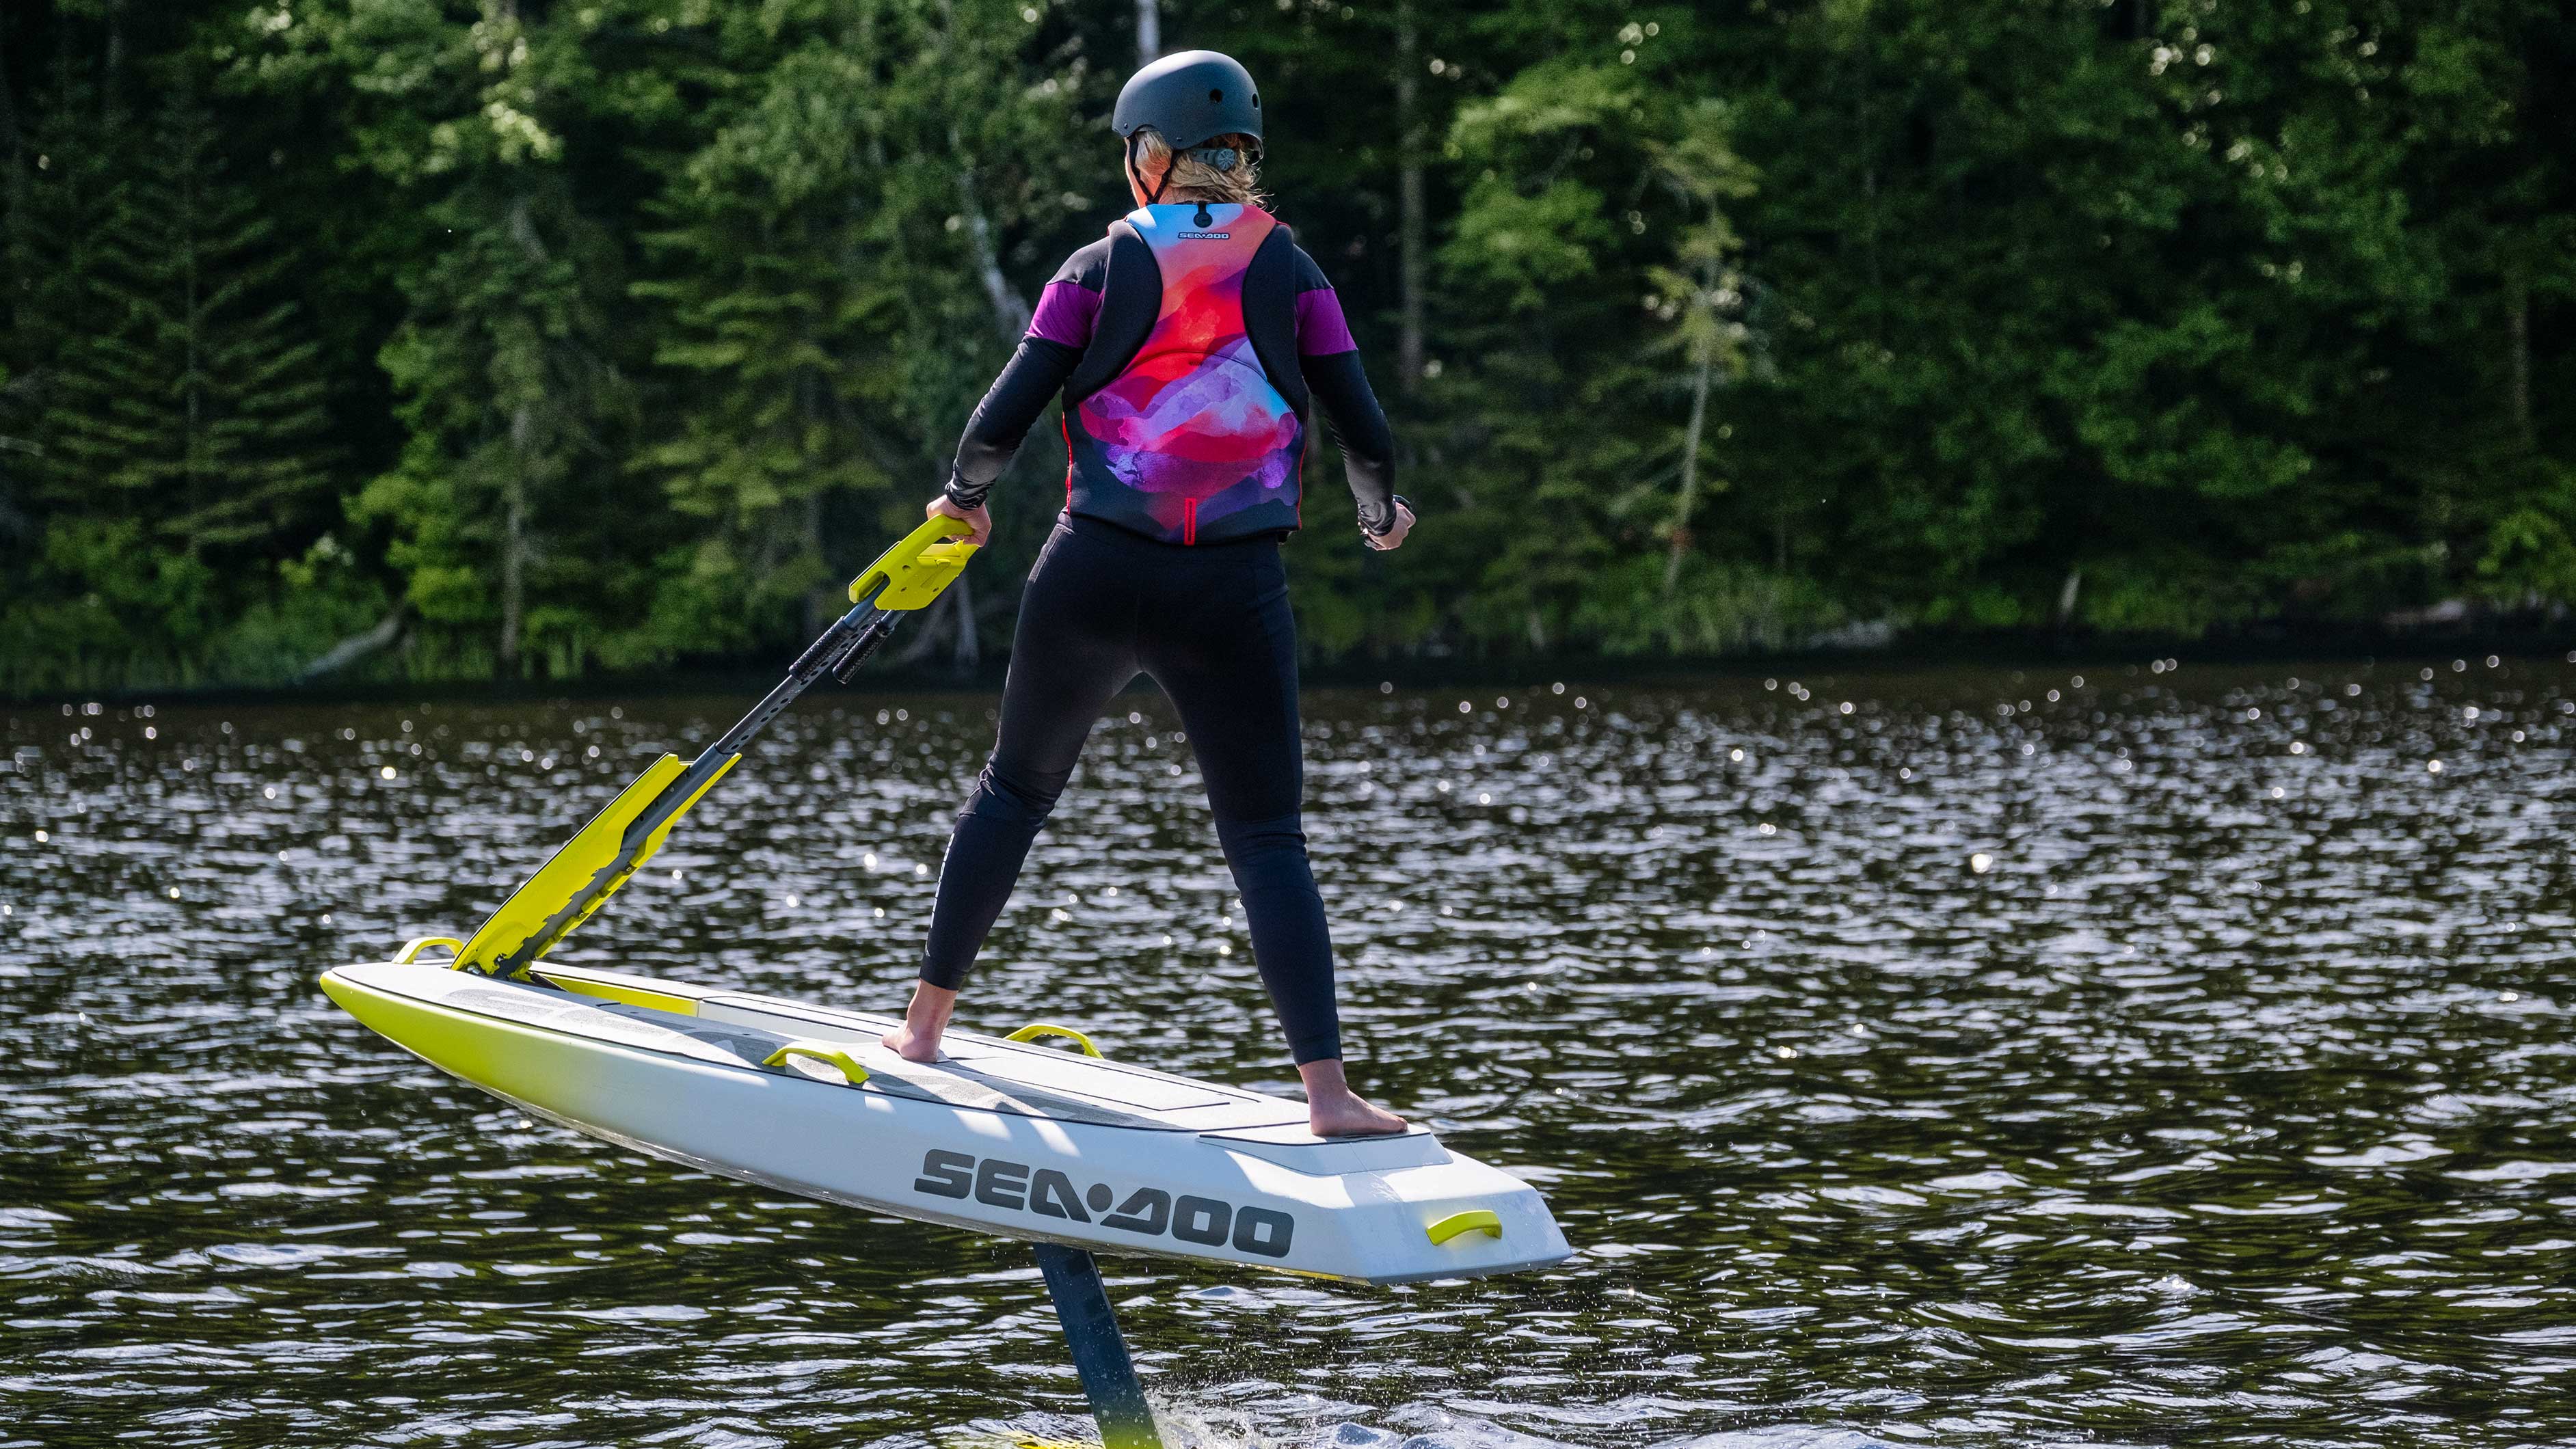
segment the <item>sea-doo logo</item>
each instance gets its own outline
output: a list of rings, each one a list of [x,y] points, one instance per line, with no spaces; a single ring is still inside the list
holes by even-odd
[[[1168,1236],[1187,1243],[1218,1248],[1230,1242],[1240,1252],[1281,1259],[1290,1252],[1294,1223],[1291,1214],[1254,1206],[1237,1207],[1220,1200],[1140,1186],[1120,1201],[1111,1186],[1096,1182],[1079,1192],[1065,1173],[998,1159],[979,1160],[967,1153],[936,1149],[928,1151],[914,1189],[926,1194],[1089,1224],[1096,1219],[1102,1226],[1143,1236]]]
[[[1179,239],[1186,240],[1214,240],[1221,241],[1230,240],[1230,233],[1184,230],[1178,233]]]

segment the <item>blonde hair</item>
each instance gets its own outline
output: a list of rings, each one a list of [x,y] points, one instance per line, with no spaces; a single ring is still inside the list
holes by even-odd
[[[1201,200],[1213,203],[1264,205],[1268,199],[1259,188],[1259,143],[1249,136],[1234,134],[1215,137],[1176,156],[1166,138],[1149,126],[1135,132],[1138,174],[1143,175],[1168,162],[1169,168],[1162,195],[1164,200]],[[1231,169],[1221,170],[1190,153],[1218,148],[1233,148],[1238,158]]]

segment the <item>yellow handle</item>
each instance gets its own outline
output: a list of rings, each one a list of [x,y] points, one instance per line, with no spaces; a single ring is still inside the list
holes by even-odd
[[[1068,1039],[1078,1044],[1083,1054],[1094,1059],[1102,1058],[1102,1054],[1084,1032],[1054,1023],[1039,1022],[1023,1027],[1004,1038],[1012,1042],[1029,1042],[1048,1037]]]
[[[448,948],[452,955],[461,956],[465,942],[455,938],[439,936],[428,936],[414,939],[406,943],[393,959],[395,964],[412,963],[422,951],[431,947],[442,946]]]
[[[1451,1215],[1432,1224],[1425,1230],[1432,1245],[1441,1245],[1463,1234],[1480,1230],[1498,1240],[1502,1235],[1499,1216],[1491,1210],[1471,1210]]]
[[[801,1040],[784,1044],[762,1061],[763,1066],[780,1067],[791,1057],[807,1057],[830,1064],[841,1070],[849,1084],[855,1086],[867,1081],[870,1073],[845,1049],[830,1043]]]
[[[869,565],[849,586],[848,597],[853,604],[868,600],[872,589],[874,606],[887,611],[916,611],[933,601],[961,572],[976,549],[971,545],[945,541],[972,531],[965,521],[935,514]]]

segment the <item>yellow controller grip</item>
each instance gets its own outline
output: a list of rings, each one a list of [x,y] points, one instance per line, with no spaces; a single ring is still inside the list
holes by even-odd
[[[961,573],[977,546],[948,541],[972,531],[965,521],[935,514],[869,565],[849,586],[849,600],[854,604],[872,600],[876,607],[889,611],[913,611],[928,605]]]

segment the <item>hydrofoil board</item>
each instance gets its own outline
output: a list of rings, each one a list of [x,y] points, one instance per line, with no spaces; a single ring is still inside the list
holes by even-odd
[[[594,969],[535,964],[527,984],[419,960],[417,942],[395,960],[336,967],[321,979],[330,998],[377,1032],[453,1076],[584,1134],[679,1164],[806,1197],[984,1232],[1114,1253],[1152,1253],[1379,1284],[1513,1272],[1562,1262],[1571,1252],[1538,1191],[1517,1177],[1450,1150],[1419,1125],[1399,1136],[1321,1140],[1308,1131],[1303,1103],[1100,1057],[1082,1032],[1041,1023],[1006,1039],[952,1029],[937,1065],[909,1063],[879,1042],[898,1022],[866,1013]],[[1065,1037],[1085,1054],[1042,1043]]]

